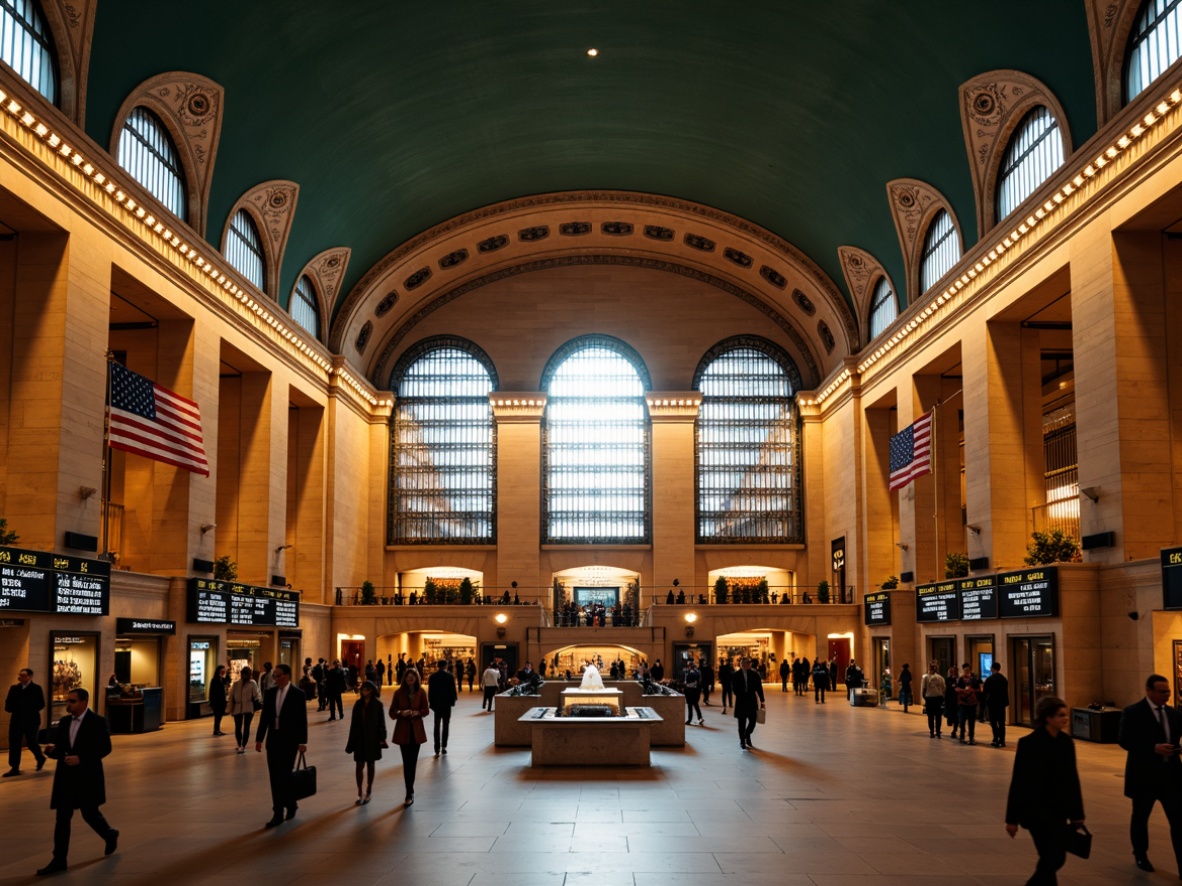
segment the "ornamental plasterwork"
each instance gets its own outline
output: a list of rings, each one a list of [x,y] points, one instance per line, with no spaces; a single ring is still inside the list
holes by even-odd
[[[295,278],[297,283],[302,276],[308,276],[312,281],[318,297],[318,310],[321,321],[321,337],[327,338],[330,309],[340,291],[351,254],[351,248],[342,246],[325,250],[315,256],[309,261]]]
[[[869,323],[872,297],[874,288],[880,278],[885,277],[893,292],[897,291],[882,265],[874,256],[862,249],[850,246],[842,246],[837,249],[846,282],[864,327]]]
[[[959,239],[961,234],[958,220],[949,203],[938,190],[923,181],[907,178],[900,178],[887,183],[887,193],[904,260],[907,278],[907,294],[909,303],[919,296],[919,278],[922,253],[927,233],[936,214],[942,209],[948,212]]]
[[[267,290],[266,294],[277,301],[280,270],[299,195],[299,184],[285,180],[272,180],[256,186],[241,197],[228,214],[222,240],[224,253],[231,222],[239,210],[245,208],[251,215],[265,243],[264,251],[266,270],[265,278]]]
[[[1093,61],[1098,126],[1102,127],[1123,108],[1123,77],[1129,39],[1141,4],[1139,0],[1086,0],[1086,10]]]
[[[1064,157],[1070,156],[1072,148],[1068,124],[1063,108],[1048,88],[1035,78],[1015,70],[996,70],[979,75],[960,86],[960,102],[962,123],[977,202],[978,232],[982,237],[995,223],[996,182],[1000,164],[1010,137],[1027,113],[1037,106],[1046,106],[1058,123]]]
[[[224,89],[212,80],[190,72],[168,72],[146,80],[133,90],[124,101],[116,116],[111,139],[111,155],[118,157],[118,144],[126,118],[135,107],[142,106],[154,112],[169,131],[180,155],[189,194],[189,225],[201,235],[205,234],[209,194],[224,112]]]
[[[85,106],[94,23],[98,0],[42,0],[42,8],[52,36],[57,55],[61,110],[81,127],[85,121]]]

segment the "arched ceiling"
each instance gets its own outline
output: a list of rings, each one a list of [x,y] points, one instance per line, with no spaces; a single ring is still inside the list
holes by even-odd
[[[809,256],[844,291],[837,246],[853,244],[877,256],[897,282],[906,278],[884,185],[903,176],[921,179],[945,194],[962,222],[976,216],[958,106],[958,86],[983,71],[1011,67],[1044,81],[1063,103],[1075,145],[1096,130],[1095,91],[1085,5],[1077,0],[995,0],[985,5],[937,0],[860,0],[847,4],[695,0],[417,3],[206,0],[201,4],[120,0],[97,5],[85,127],[98,144],[108,144],[118,107],[137,84],[168,70],[194,71],[225,87],[225,113],[212,184],[206,236],[215,237],[237,199],[260,182],[282,178],[300,184],[300,198],[282,268],[280,299],[285,306],[296,274],[312,257],[331,247],[349,247],[353,254],[336,305],[381,258],[422,231],[478,207],[541,193],[578,190],[632,190],[703,204],[762,226]]]

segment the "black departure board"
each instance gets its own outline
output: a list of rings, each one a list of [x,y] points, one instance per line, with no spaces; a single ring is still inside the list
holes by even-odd
[[[1169,610],[1182,609],[1182,548],[1171,548],[1161,550],[1161,560],[1163,595],[1163,608]]]
[[[891,624],[891,601],[889,592],[867,593],[864,597],[864,623],[868,626],[886,626]]]
[[[110,587],[110,563],[103,561],[0,546],[0,610],[26,611],[82,615],[109,615]]]
[[[1058,614],[1058,592],[1057,571],[1055,567],[1036,567],[1025,570],[997,574],[997,581],[1000,617],[1005,618],[1053,616]]]
[[[945,622],[960,620],[960,602],[956,581],[951,580],[943,582],[916,586],[916,622]]]
[[[187,618],[188,622],[250,626],[279,627],[298,627],[300,593],[290,590],[203,579],[190,579],[188,583]]]
[[[996,575],[957,579],[957,588],[960,600],[960,616],[963,621],[968,621],[994,619],[998,618],[997,587]]]

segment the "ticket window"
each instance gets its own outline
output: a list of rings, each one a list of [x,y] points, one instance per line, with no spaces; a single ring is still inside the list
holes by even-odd
[[[194,637],[189,640],[188,657],[188,705],[190,718],[199,717],[209,713],[207,701],[207,690],[209,681],[217,670],[218,640],[212,637]]]
[[[80,688],[87,690],[94,705],[99,681],[97,676],[99,634],[53,632],[50,637],[50,646],[52,653],[50,672],[50,696],[51,722],[55,722],[67,713],[65,702],[69,691]],[[108,678],[104,678],[101,684],[106,685]]]

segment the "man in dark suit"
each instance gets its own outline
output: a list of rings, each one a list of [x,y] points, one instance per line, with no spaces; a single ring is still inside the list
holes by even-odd
[[[329,720],[343,719],[343,695],[347,688],[348,678],[348,673],[341,665],[340,660],[334,660],[326,672],[326,684],[327,705],[330,715]]]
[[[25,667],[18,674],[18,682],[10,688],[5,703],[4,710],[11,715],[9,726],[9,758],[10,770],[0,777],[20,776],[20,762],[23,744],[27,744],[37,761],[36,768],[39,772],[44,767],[46,759],[37,740],[37,735],[40,725],[40,711],[46,707],[43,689],[32,681],[33,671]]]
[[[57,725],[53,744],[46,747],[46,754],[57,761],[51,797],[51,808],[56,810],[53,857],[50,863],[35,873],[42,876],[66,870],[71,830],[71,820],[75,809],[80,810],[83,819],[105,842],[105,854],[110,855],[116,851],[119,832],[111,827],[98,808],[105,803],[105,781],[102,761],[112,750],[107,720],[89,709],[89,692],[80,688],[68,692],[66,703],[68,713]]]
[[[453,676],[447,669],[447,661],[440,659],[436,664],[437,670],[428,677],[428,702],[434,717],[434,756],[439,756],[441,752],[446,755],[452,707],[456,704],[457,694],[456,682]]]
[[[306,696],[298,687],[291,685],[291,670],[289,665],[282,663],[274,667],[275,685],[265,694],[256,737],[256,752],[262,752],[265,742],[272,799],[273,816],[266,824],[266,828],[273,828],[294,817],[298,806],[292,795],[292,774],[298,754],[306,752],[307,734]]]
[[[752,749],[751,735],[756,725],[757,710],[765,707],[765,699],[759,674],[751,668],[751,658],[743,657],[740,662],[740,669],[734,673],[732,682],[733,700],[733,715],[738,722],[738,728],[741,749]]]
[[[1148,820],[1155,802],[1160,802],[1169,822],[1172,843],[1180,871],[1182,871],[1182,762],[1179,758],[1179,744],[1182,740],[1182,716],[1168,704],[1171,694],[1170,683],[1166,677],[1154,673],[1146,680],[1146,697],[1123,709],[1119,730],[1119,744],[1127,753],[1125,772],[1124,794],[1132,800],[1130,834],[1136,867],[1149,872],[1155,870],[1148,858]]]

